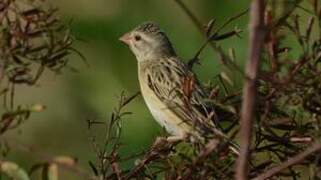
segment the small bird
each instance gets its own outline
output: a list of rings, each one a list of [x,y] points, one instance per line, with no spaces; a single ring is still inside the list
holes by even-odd
[[[186,64],[177,56],[173,47],[167,36],[155,22],[145,22],[119,38],[119,40],[128,45],[138,61],[138,77],[140,85],[141,93],[151,113],[155,119],[171,136],[166,139],[169,141],[175,141],[185,139],[189,137],[194,139],[198,139],[207,134],[218,132],[216,122],[218,119],[213,107],[208,103],[206,103],[207,95],[198,81],[196,76]]]

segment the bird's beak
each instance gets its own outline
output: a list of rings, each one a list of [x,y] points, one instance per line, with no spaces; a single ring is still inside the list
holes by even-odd
[[[128,45],[129,45],[129,44],[131,40],[130,33],[127,33],[125,34],[119,38],[119,42],[120,41]]]

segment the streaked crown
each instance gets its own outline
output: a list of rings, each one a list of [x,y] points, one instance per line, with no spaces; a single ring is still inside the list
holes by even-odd
[[[135,31],[138,31],[146,33],[155,34],[162,32],[159,26],[157,26],[159,25],[151,21],[147,21],[149,22],[146,22],[142,24],[135,28]]]

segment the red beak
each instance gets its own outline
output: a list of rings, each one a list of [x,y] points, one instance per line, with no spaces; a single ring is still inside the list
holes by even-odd
[[[129,44],[131,40],[130,33],[127,33],[125,34],[119,38],[120,41],[128,45],[129,45]]]

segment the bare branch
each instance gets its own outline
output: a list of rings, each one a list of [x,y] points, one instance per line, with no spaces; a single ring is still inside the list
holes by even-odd
[[[264,0],[253,0],[251,5],[250,16],[250,33],[249,58],[246,67],[246,73],[247,77],[244,85],[243,92],[243,100],[242,104],[241,117],[240,142],[241,146],[240,155],[237,162],[235,178],[239,180],[243,180],[248,178],[248,163],[250,156],[250,150],[249,152],[251,141],[252,127],[253,121],[256,96],[257,91],[256,86],[257,73],[259,68],[259,64],[261,51],[264,43],[265,32],[264,27]]]
[[[1,82],[4,76],[4,65],[3,61],[4,61],[0,56],[0,84],[1,86]]]

